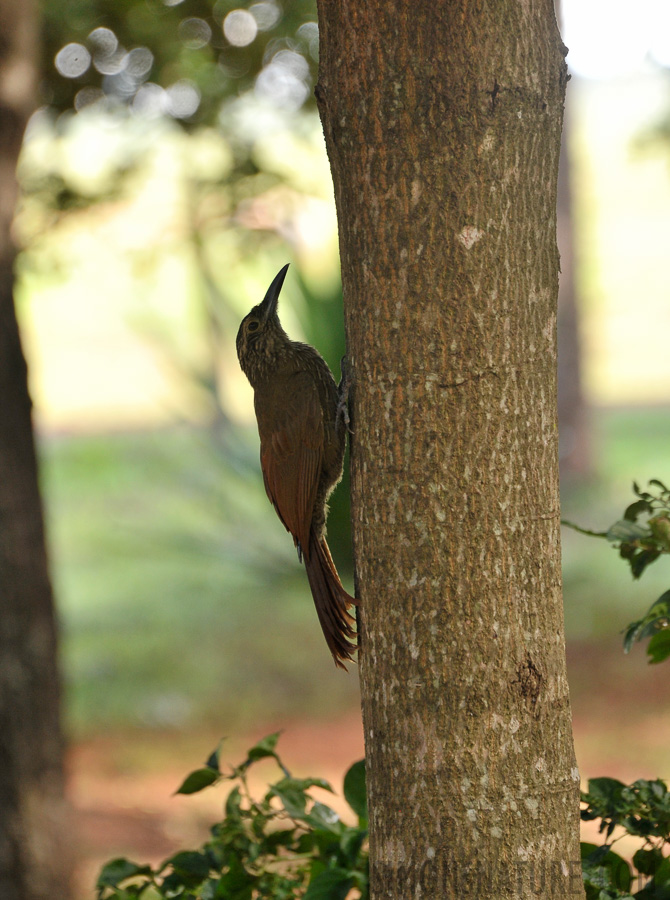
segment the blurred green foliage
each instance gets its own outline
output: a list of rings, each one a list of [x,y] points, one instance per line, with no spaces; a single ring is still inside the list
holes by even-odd
[[[294,110],[312,102],[318,44],[315,1],[294,0],[282,6],[272,0],[250,3],[224,0],[48,0],[41,3],[42,29],[42,92],[45,103],[61,112],[101,102],[111,109],[126,107],[138,114],[168,114],[188,128],[217,123],[224,102],[256,87],[277,103]],[[194,91],[195,106],[179,102],[179,90],[174,85]],[[229,14],[233,11],[238,18],[237,29]]]
[[[225,448],[204,429],[177,427],[154,432],[90,436],[54,436],[42,442],[43,476],[55,579],[61,610],[70,727],[78,734],[114,727],[177,727],[224,723],[226,730],[303,714],[330,716],[358,703],[355,669],[347,677],[335,671],[323,643],[304,573],[298,563],[290,539],[267,503],[257,460],[258,439],[254,429],[233,432]],[[564,578],[568,637],[610,638],[648,605],[648,592],[656,583],[650,570],[646,589],[611,564],[611,549],[567,531],[564,536]],[[604,471],[625,446],[636,459],[638,472],[656,472],[656,458],[670,439],[660,426],[653,436],[640,441],[657,414],[644,411],[598,412],[596,422]],[[619,479],[608,478],[563,500],[569,516],[595,525],[615,511],[623,488]],[[347,537],[332,548],[347,587]],[[659,588],[667,587],[660,573]]]
[[[633,491],[637,499],[626,507],[622,518],[617,519],[605,532],[586,529],[564,519],[563,524],[582,534],[607,540],[619,551],[619,556],[629,564],[632,577],[638,580],[649,566],[663,556],[670,554],[670,491],[660,479],[650,479],[647,490],[641,490],[637,483],[633,481]],[[666,590],[651,606],[645,615],[627,626],[624,637],[624,651],[629,652],[635,642],[650,639],[646,650],[651,662],[658,663],[670,657],[670,590]]]
[[[112,726],[168,728],[211,723],[245,726],[304,713],[326,714],[349,708],[357,695],[356,676],[337,674],[323,642],[306,580],[289,538],[266,499],[259,470],[248,461],[256,458],[256,433],[236,433],[236,443],[223,448],[203,430],[177,428],[163,431],[88,437],[53,438],[43,444],[43,477],[56,588],[60,601],[69,726],[77,733],[96,731]]]
[[[653,408],[625,409],[602,409],[593,411],[593,441],[598,463],[598,477],[593,482],[562,493],[562,514],[564,518],[599,532],[604,523],[613,521],[621,515],[621,497],[629,488],[629,472],[639,473],[641,480],[648,480],[656,475],[666,480],[668,471],[667,448],[670,444],[670,418]],[[605,541],[591,542],[572,530],[563,529],[562,540],[564,567],[564,593],[566,609],[566,629],[568,638],[601,637],[624,629],[633,617],[644,612],[649,605],[649,594],[660,593],[667,587],[667,574],[659,567],[652,568],[645,576],[645,584],[641,584],[622,568],[611,565],[611,549]]]
[[[201,283],[194,292],[199,301],[207,351],[197,365],[180,355],[168,331],[153,323],[149,339],[158,340],[176,368],[211,394],[217,416],[226,419],[216,371],[221,357],[229,354],[240,315],[231,299],[231,272],[258,261],[292,240],[299,197],[323,192],[323,184],[313,185],[303,168],[284,157],[311,153],[316,114],[313,93],[318,55],[318,32],[314,0],[293,0],[284,6],[269,0],[240,4],[227,0],[46,0],[42,4],[42,93],[46,106],[29,135],[28,147],[19,169],[23,197],[17,231],[25,245],[21,268],[44,267],[46,261],[62,270],[62,261],[49,252],[49,236],[58,221],[98,203],[129,199],[141,185],[156,143],[168,143],[182,127],[190,137],[179,149],[179,178],[184,205],[178,242],[191,248]],[[339,290],[327,284],[322,290],[300,277],[302,337],[319,348],[336,372],[344,349]],[[86,179],[69,160],[73,140],[86,138],[80,120],[105,133],[105,163]],[[196,103],[188,116],[181,113],[171,92],[176,87],[192,90]],[[294,136],[282,155],[267,152],[267,135],[282,137],[282,124]],[[48,146],[30,153],[31,136],[50,134]],[[164,245],[144,249],[145,256],[171,254],[175,248]],[[227,235],[227,251],[221,259],[221,234]],[[294,254],[284,249],[282,263]],[[212,245],[220,255],[212,262]],[[279,200],[277,188],[286,188]],[[197,157],[209,160],[199,166]]]
[[[63,257],[50,251],[54,227],[96,204],[128,200],[145,176],[154,143],[172,139],[181,126],[185,132],[178,159],[184,207],[176,242],[131,249],[140,265],[152,267],[158,258],[189,247],[198,279],[192,294],[202,335],[195,354],[184,346],[160,311],[132,315],[137,330],[185,382],[210,399],[211,427],[192,432],[56,442],[45,453],[69,485],[66,511],[52,507],[56,571],[79,573],[58,583],[65,607],[99,606],[101,617],[90,629],[86,648],[66,633],[66,657],[84,693],[74,691],[73,720],[97,720],[95,697],[102,677],[114,681],[120,690],[97,707],[101,721],[116,714],[115,700],[138,678],[152,712],[135,711],[137,721],[202,714],[213,709],[221,681],[236,698],[233,707],[250,706],[251,656],[243,652],[229,665],[224,654],[205,672],[196,661],[169,649],[167,634],[196,635],[209,615],[218,620],[206,639],[225,641],[218,628],[232,627],[242,649],[260,596],[304,592],[288,538],[275,524],[258,529],[271,518],[258,467],[256,441],[231,424],[222,391],[222,366],[234,353],[234,339],[241,314],[234,292],[242,272],[268,269],[267,258],[293,258],[279,232],[290,232],[291,198],[312,191],[309,179],[298,179],[262,147],[267,131],[278,133],[282,118],[291,122],[295,147],[312,142],[318,34],[314,1],[294,0],[284,8],[270,0],[243,4],[202,0],[50,0],[42,4],[43,43],[42,92],[47,108],[38,127],[48,132],[52,152],[27,152],[20,171],[23,197],[19,228],[26,246],[20,264],[22,271],[64,266]],[[313,284],[294,263],[285,309],[293,300],[304,339],[318,347],[337,374],[344,346],[339,283]],[[117,147],[95,178],[85,181],[69,161],[69,142],[82,133],[81,121],[110,129],[108,143]],[[331,502],[330,535],[335,554],[350,567],[348,484],[346,480]],[[306,696],[282,682],[300,673],[301,650],[291,647],[287,675],[269,675],[266,696]],[[286,639],[263,651],[270,669],[287,655]],[[121,627],[130,637],[113,651],[107,639]],[[285,190],[284,212],[270,196],[278,187]],[[168,694],[152,681],[170,671]],[[218,608],[225,583],[225,622]],[[183,697],[180,684],[190,685],[194,696]],[[236,15],[243,27],[237,34],[231,25]],[[203,168],[194,160],[198,154],[210,161]]]

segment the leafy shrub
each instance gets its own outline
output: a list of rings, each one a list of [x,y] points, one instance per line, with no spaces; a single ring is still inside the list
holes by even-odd
[[[615,779],[602,777],[588,781],[588,790],[582,794],[583,809],[581,815],[584,821],[600,819],[599,832],[605,834],[605,843],[601,846],[582,842],[582,861],[587,900],[609,900],[613,898],[629,898],[670,900],[670,859],[666,855],[670,845],[670,793],[664,781],[639,779],[629,786]],[[634,855],[632,861],[633,873],[627,862],[612,850],[612,845],[626,834],[642,839],[642,846]],[[635,872],[640,886],[636,893],[631,894]]]
[[[582,867],[587,900],[653,900],[670,900],[670,793],[665,781],[639,779],[629,786],[611,777],[589,779],[587,792],[582,792],[582,821],[600,820],[599,833],[606,835],[603,845],[582,843]],[[637,499],[626,508],[622,517],[603,532],[590,531],[568,522],[563,522],[581,533],[609,540],[619,551],[619,556],[628,563],[634,578],[640,578],[646,568],[664,554],[670,554],[670,490],[657,478],[649,482],[650,491],[641,491],[637,483],[632,484]],[[658,663],[670,657],[670,589],[653,603],[643,618],[629,624],[624,633],[624,651],[628,653],[635,642],[649,639],[647,654],[651,663]],[[613,843],[627,835],[641,839],[642,845],[633,856],[632,865],[612,850]],[[639,889],[632,893],[636,880]]]
[[[583,534],[608,540],[619,550],[619,556],[629,564],[633,578],[639,579],[647,567],[664,554],[670,554],[670,489],[658,479],[652,479],[649,483],[649,488],[656,488],[655,492],[641,491],[637,483],[633,481],[633,490],[638,499],[626,507],[622,518],[613,523],[606,532],[589,531],[563,519],[564,524]],[[624,651],[629,652],[635,642],[649,639],[647,654],[651,663],[658,663],[670,657],[670,590],[666,590],[652,605],[644,616],[629,625],[624,631]]]
[[[189,774],[176,793],[192,794],[226,780],[233,783],[225,804],[225,817],[211,828],[211,837],[201,848],[178,852],[157,866],[139,865],[126,859],[114,859],[101,870],[97,884],[97,900],[118,900],[172,898],[183,900],[248,900],[259,898],[278,900],[340,900],[352,896],[368,900],[367,814],[364,760],[353,764],[344,778],[344,795],[357,820],[357,825],[346,825],[332,808],[312,798],[309,789],[316,787],[332,792],[331,786],[322,778],[293,778],[275,750],[279,735],[275,733],[265,738],[249,750],[246,759],[228,774],[221,773],[218,750],[211,754],[205,765]],[[261,799],[255,799],[249,790],[247,773],[253,764],[268,757],[275,760],[283,776],[270,785]]]

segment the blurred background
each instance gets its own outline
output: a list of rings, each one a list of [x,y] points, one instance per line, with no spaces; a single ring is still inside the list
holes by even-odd
[[[336,372],[344,347],[334,205],[328,164],[313,96],[319,47],[314,1],[268,0],[241,5],[231,0],[43,0],[41,18],[40,108],[31,118],[19,166],[21,196],[14,227],[19,246],[16,298],[34,400],[52,569],[59,609],[71,796],[78,832],[80,897],[86,896],[100,862],[119,854],[152,861],[201,836],[222,798],[171,798],[182,777],[227,735],[223,758],[235,761],[246,744],[281,726],[284,757],[297,770],[330,778],[338,788],[347,765],[363,754],[356,671],[337,673],[329,660],[293,544],[267,503],[260,474],[251,391],[239,370],[233,341],[240,321],[284,263],[292,262],[282,300],[282,320],[288,332],[317,346]],[[662,0],[646,0],[617,13],[603,0],[571,0],[562,10],[570,70],[558,214],[562,264],[560,332],[560,418],[563,515],[590,529],[605,529],[632,499],[631,481],[670,480],[670,7]],[[624,658],[619,632],[670,585],[662,560],[637,584],[606,543],[566,531],[564,538],[565,605],[578,760],[583,776],[670,777],[667,672],[647,665],[641,648]],[[346,584],[352,585],[346,482],[334,498],[328,537]]]

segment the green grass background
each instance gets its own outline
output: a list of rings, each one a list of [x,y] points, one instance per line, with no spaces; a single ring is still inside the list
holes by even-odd
[[[68,727],[78,737],[110,728],[181,728],[210,724],[230,733],[263,722],[282,722],[297,716],[330,716],[358,702],[355,666],[347,678],[334,670],[320,634],[307,583],[288,536],[266,500],[258,467],[255,435],[241,432],[223,442],[209,431],[176,427],[155,431],[93,436],[52,437],[42,442],[41,451],[54,578],[59,602]],[[667,410],[598,410],[593,413],[593,450],[601,473],[589,487],[574,489],[563,497],[563,516],[590,528],[603,529],[619,516],[632,497],[630,483],[656,477],[669,481],[670,416]],[[661,558],[637,584],[609,544],[563,529],[566,626],[569,640],[618,642],[617,632],[644,610],[670,583],[667,560]],[[338,531],[334,536],[335,551],[346,574],[348,534]]]
[[[252,435],[225,454],[208,432],[187,427],[152,432],[52,438],[42,443],[43,486],[46,500],[53,572],[60,614],[68,725],[75,735],[112,727],[184,727],[207,723],[233,730],[258,722],[345,708],[356,697],[357,675],[338,678],[321,637],[306,581],[289,538],[265,498]]]

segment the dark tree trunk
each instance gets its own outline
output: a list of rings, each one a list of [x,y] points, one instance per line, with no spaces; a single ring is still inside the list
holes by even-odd
[[[564,647],[560,565],[556,375],[558,260],[556,244],[556,189],[566,69],[551,0],[435,3],[431,0],[320,0],[321,68],[317,93],[333,175],[339,225],[348,352],[352,374],[352,513],[361,627],[360,669],[369,794],[372,898],[528,898],[540,896],[583,895],[579,857],[579,780],[574,758]]]
[[[67,864],[63,852],[63,758],[59,714],[59,682],[56,661],[56,635],[51,588],[48,573],[25,362],[21,348],[13,302],[13,266],[15,253],[10,234],[15,198],[15,169],[25,125],[33,103],[36,13],[30,2],[0,0],[0,595],[2,610],[0,617],[0,897],[4,900],[60,900],[67,897]]]
[[[561,265],[558,310],[558,409],[560,462],[561,478],[566,487],[585,479],[592,473],[590,442],[589,412],[583,390],[579,312],[576,277],[572,196],[570,176],[571,170],[569,139],[571,118],[568,107],[564,119],[558,181],[557,214],[557,234]]]

